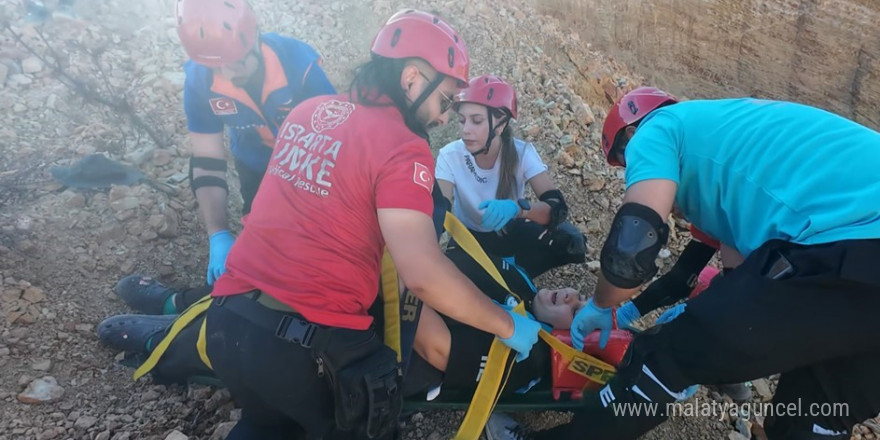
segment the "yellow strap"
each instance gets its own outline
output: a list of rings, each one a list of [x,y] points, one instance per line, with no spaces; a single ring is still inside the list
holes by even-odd
[[[510,355],[511,349],[496,338],[491,344],[484,370],[462,422],[453,440],[477,440],[499,398],[511,370],[513,359]],[[524,309],[520,311],[515,308],[516,312],[523,313]]]
[[[453,440],[477,440],[491,413],[497,402],[502,386],[502,379],[506,376],[505,372],[510,370],[510,363],[505,361],[509,360],[510,349],[496,338],[491,344],[484,370],[467,411]]]
[[[445,228],[466,253],[476,260],[484,270],[490,274],[496,282],[500,285],[511,295],[521,301],[518,295],[512,292],[498,270],[469,230],[455,217],[451,213],[447,213],[444,223]],[[585,353],[581,352],[562,342],[546,331],[541,330],[539,337],[561,354],[567,362],[577,358],[587,365],[604,370],[612,374],[616,371],[613,366]],[[593,377],[599,378],[595,375]]]
[[[179,332],[199,316],[206,311],[211,302],[211,296],[206,296],[193,304],[177,317],[166,335],[158,345],[157,345],[148,358],[135,372],[133,378],[136,380],[148,373],[155,367],[162,356]],[[200,340],[202,335],[200,331]],[[203,361],[207,359],[206,356]]]
[[[398,277],[397,271],[389,252],[386,247],[381,264],[382,270],[381,283],[384,311],[384,341],[386,345],[395,350],[398,362],[402,362],[401,342],[400,307],[400,299]]]
[[[496,338],[491,345],[484,371],[461,425],[454,439],[459,440],[477,439],[486,423],[500,395],[502,376],[506,377],[505,370],[508,376],[511,363],[504,363],[509,357],[510,349]],[[516,313],[525,314],[524,304],[516,294],[512,292],[496,267],[468,229],[451,213],[447,213],[443,226],[464,251],[477,261],[484,270],[511,295],[520,300],[514,309]],[[613,366],[572,348],[542,329],[538,336],[560,353],[565,361],[569,362],[569,369],[574,372],[604,385],[616,371]]]
[[[206,350],[206,329],[207,317],[205,317],[202,322],[198,337],[197,343],[196,345],[199,356],[201,360],[209,369],[213,370],[213,368],[209,358],[208,358]]]
[[[399,302],[400,301],[397,272],[390,255],[386,250],[382,260],[382,285],[385,319],[385,326],[384,330],[386,345],[394,349],[400,363],[401,359],[400,312]],[[134,379],[136,380],[148,373],[157,365],[162,356],[181,330],[191,323],[206,311],[211,301],[211,296],[205,296],[181,313],[174,322],[166,335],[155,348],[148,358],[135,372]],[[209,368],[214,370],[206,352],[206,320],[204,320],[200,328],[196,347],[200,360]]]
[[[451,213],[447,212],[444,221],[444,227],[450,235],[466,253],[476,260],[485,271],[491,275],[496,282],[518,299],[518,295],[511,292],[509,287],[501,275],[497,268],[491,261],[477,240],[464,224]]]
[[[508,360],[510,356],[510,348],[495,338],[491,344],[484,370],[467,411],[454,440],[477,440],[499,397],[505,372],[510,370]],[[445,228],[466,253],[476,260],[501,286],[510,291],[509,287],[495,266],[491,262],[479,244],[467,228],[457,219],[451,213],[447,213],[444,223]],[[513,310],[518,313],[525,314],[524,306],[521,301]]]

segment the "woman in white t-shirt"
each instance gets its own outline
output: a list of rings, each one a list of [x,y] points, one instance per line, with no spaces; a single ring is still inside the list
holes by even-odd
[[[444,196],[452,202],[453,213],[471,230],[487,252],[502,257],[514,257],[516,263],[533,278],[554,267],[584,261],[586,248],[584,236],[570,223],[565,222],[568,210],[562,194],[557,188],[533,145],[514,137],[510,122],[517,117],[516,91],[499,76],[484,75],[472,79],[468,88],[456,97],[454,108],[460,118],[462,139],[452,142],[441,149],[436,162],[436,179]],[[527,182],[539,200],[529,202],[524,193]],[[453,242],[450,249],[456,249]]]

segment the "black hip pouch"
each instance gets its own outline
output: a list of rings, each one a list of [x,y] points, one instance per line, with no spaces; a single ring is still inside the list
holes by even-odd
[[[316,360],[328,381],[334,397],[335,419],[339,429],[346,431],[355,431],[358,436],[373,439],[385,438],[394,433],[397,427],[397,421],[402,405],[402,395],[401,391],[402,375],[396,352],[382,343],[372,330],[361,331],[337,328],[331,328],[328,343],[322,347],[313,347]]]

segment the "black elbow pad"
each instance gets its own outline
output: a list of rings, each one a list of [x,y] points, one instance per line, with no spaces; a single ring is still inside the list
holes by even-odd
[[[222,188],[228,192],[228,185],[225,179],[215,176],[204,176],[194,177],[193,172],[194,168],[204,169],[210,171],[218,171],[227,172],[227,160],[214,158],[194,156],[190,158],[189,165],[189,171],[190,187],[195,195],[196,190],[202,187],[214,186]]]
[[[655,260],[661,248],[668,242],[668,227],[656,211],[649,207],[636,203],[626,203],[620,209],[615,217],[608,237],[601,252],[600,261],[602,273],[608,281],[616,287],[628,289],[638,287],[652,278],[658,270]]]
[[[562,193],[557,188],[543,192],[539,198],[540,201],[547,203],[550,207],[550,223],[548,224],[548,228],[552,229],[568,219],[568,208]]]

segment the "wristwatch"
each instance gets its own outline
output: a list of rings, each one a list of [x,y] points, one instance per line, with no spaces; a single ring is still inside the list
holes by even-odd
[[[517,200],[517,203],[521,210],[520,215],[521,216],[525,214],[525,212],[530,210],[531,209],[531,205],[529,201],[525,198],[521,198]]]

